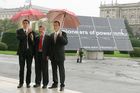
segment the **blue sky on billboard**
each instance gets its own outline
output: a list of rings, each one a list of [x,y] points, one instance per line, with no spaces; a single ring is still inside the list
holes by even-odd
[[[100,5],[101,1],[103,5],[105,3],[107,4],[111,4],[112,2],[113,1],[114,4],[116,1],[116,0],[37,0],[32,0],[32,5],[36,5],[41,6],[48,8],[53,8],[64,9],[68,9],[69,11],[73,11],[75,14],[80,15],[92,16],[99,17],[99,10]],[[13,8],[25,6],[23,5],[29,1],[30,3],[30,0],[0,0],[0,7],[5,8]],[[117,2],[121,4],[122,3],[135,3],[140,2],[140,0],[117,0],[118,1]]]

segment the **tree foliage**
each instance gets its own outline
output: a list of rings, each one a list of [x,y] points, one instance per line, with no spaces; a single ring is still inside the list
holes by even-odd
[[[130,38],[133,38],[134,36],[133,31],[132,33],[132,29],[129,25],[128,20],[127,22],[126,18],[124,22],[127,30]]]
[[[15,32],[18,27],[18,24],[13,22],[12,21],[8,19],[3,19],[5,20],[0,20],[0,32]]]

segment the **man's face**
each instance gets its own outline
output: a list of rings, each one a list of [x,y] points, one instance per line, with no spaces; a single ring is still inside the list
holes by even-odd
[[[42,33],[44,33],[45,29],[42,25],[40,28],[39,26],[39,31],[40,35]]]
[[[23,28],[27,29],[29,26],[29,25],[28,21],[23,21],[22,26],[23,24]]]
[[[59,23],[53,23],[54,29],[55,32],[59,31],[60,27]]]

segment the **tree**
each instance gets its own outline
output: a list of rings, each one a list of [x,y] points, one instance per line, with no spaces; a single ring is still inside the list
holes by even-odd
[[[46,27],[46,32],[49,36],[51,34],[53,30],[52,26],[52,22],[48,20],[42,21],[43,20],[39,20],[39,21],[32,23],[32,28],[33,30],[38,32],[37,29],[38,31],[38,26],[42,24],[46,26],[47,28]]]
[[[130,38],[133,38],[134,36],[133,31],[132,33],[132,28],[130,27],[128,22],[126,18],[124,21],[124,22],[127,30]]]
[[[10,20],[8,19],[3,19],[5,20],[0,20],[0,32],[15,32],[18,27],[18,24],[14,23]]]

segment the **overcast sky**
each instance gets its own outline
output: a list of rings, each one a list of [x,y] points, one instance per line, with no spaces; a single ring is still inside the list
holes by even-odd
[[[78,15],[93,16],[99,17],[99,8],[101,1],[102,1],[103,5],[104,3],[109,4],[113,3],[112,2],[112,0],[37,0],[32,0],[32,4],[35,5],[41,6],[49,8],[55,8],[64,9],[68,9],[68,10],[73,12]],[[0,0],[0,7],[5,8],[14,8],[24,6],[26,0]],[[140,0],[117,0],[118,3],[122,4],[123,3],[135,3],[140,2]],[[113,0],[114,4],[116,2],[116,0]]]

